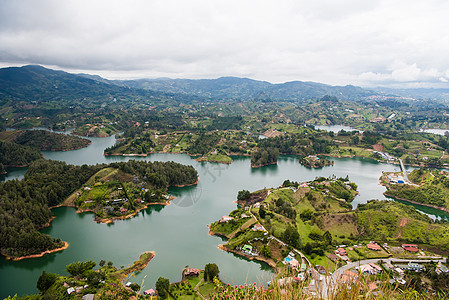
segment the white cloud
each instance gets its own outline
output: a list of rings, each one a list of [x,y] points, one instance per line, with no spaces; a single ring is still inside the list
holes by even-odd
[[[449,62],[449,22],[447,15],[449,5],[446,1],[388,0],[359,1],[355,0],[278,1],[268,0],[253,1],[219,0],[214,1],[198,0],[107,1],[65,0],[25,1],[3,0],[0,9],[0,63],[4,65],[23,64],[41,64],[69,70],[80,70],[114,78],[158,77],[211,78],[225,75],[244,76],[276,82],[293,80],[318,81],[333,84],[353,84],[370,85],[421,81],[442,83],[441,78],[448,78]]]

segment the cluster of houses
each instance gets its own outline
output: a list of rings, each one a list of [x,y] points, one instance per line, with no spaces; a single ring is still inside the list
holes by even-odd
[[[288,266],[297,271],[304,272],[307,270],[307,264],[306,264],[303,262],[300,263],[295,257],[295,253],[291,252],[284,258],[283,263],[283,264]]]
[[[78,293],[82,291],[84,289],[88,287],[88,285],[81,286],[71,287],[66,283],[64,281],[64,287],[68,288],[66,290],[67,294],[71,295],[73,293]],[[83,298],[84,300],[84,297]]]
[[[405,181],[402,175],[398,174],[390,174],[386,176],[388,177],[387,178],[389,182],[389,183],[394,184],[404,184],[405,182]]]
[[[373,153],[380,155],[382,159],[384,159],[390,161],[395,159],[395,158],[387,153],[379,151],[373,151]]]
[[[339,246],[338,247],[336,251],[335,249],[335,255],[343,260],[347,262],[349,262],[351,261],[347,255],[347,252],[345,248],[343,247],[347,247],[345,245],[341,245]]]
[[[411,271],[420,272],[424,270],[424,266],[418,263],[410,262],[407,264],[396,264],[394,270],[397,272],[401,275],[407,270],[407,271]]]

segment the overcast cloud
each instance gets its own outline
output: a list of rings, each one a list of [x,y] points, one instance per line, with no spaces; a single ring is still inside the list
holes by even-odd
[[[449,0],[348,0],[280,1],[256,0],[252,1],[188,0],[99,1],[67,0],[46,1],[0,0],[0,66],[36,64],[69,71],[96,74],[112,79],[169,77],[174,78],[216,78],[222,76],[236,76],[276,82],[299,80],[343,85],[350,84],[369,86],[388,85],[449,87]]]

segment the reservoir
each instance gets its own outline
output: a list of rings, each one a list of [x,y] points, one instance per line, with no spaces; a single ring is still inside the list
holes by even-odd
[[[93,259],[97,264],[100,260],[113,261],[116,267],[131,265],[143,251],[155,251],[156,255],[146,268],[130,280],[144,285],[144,289],[153,288],[159,276],[167,277],[172,282],[181,280],[181,271],[185,266],[203,268],[208,263],[216,263],[219,267],[221,278],[231,284],[267,282],[272,274],[271,269],[265,264],[246,260],[216,248],[223,241],[218,237],[208,235],[207,225],[219,219],[236,208],[235,200],[239,190],[245,189],[250,191],[279,186],[286,179],[302,182],[312,180],[319,176],[327,176],[347,177],[357,184],[360,193],[353,202],[354,207],[371,199],[386,199],[383,195],[385,188],[378,184],[378,179],[384,171],[399,171],[399,166],[362,158],[332,158],[336,165],[319,169],[312,169],[301,166],[295,156],[281,156],[277,164],[257,169],[251,169],[249,157],[233,157],[234,161],[231,165],[195,161],[186,154],[153,154],[146,157],[137,157],[103,156],[103,149],[114,144],[116,138],[91,138],[92,144],[86,148],[64,152],[42,152],[47,159],[59,160],[78,165],[126,161],[130,159],[140,159],[154,161],[173,161],[192,166],[199,172],[199,183],[195,186],[169,189],[169,193],[177,197],[169,206],[151,206],[132,219],[117,221],[113,224],[98,224],[93,221],[94,215],[89,213],[77,214],[73,208],[61,207],[51,211],[56,218],[43,232],[68,242],[69,246],[66,250],[32,259],[27,259],[15,262],[0,258],[0,298],[16,294],[20,295],[37,293],[36,283],[43,270],[66,275],[65,267],[68,263]],[[21,178],[27,169],[23,168],[15,170],[2,179]]]

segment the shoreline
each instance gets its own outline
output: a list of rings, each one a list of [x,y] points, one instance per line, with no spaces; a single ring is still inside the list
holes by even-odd
[[[228,249],[225,245],[221,244],[217,246],[220,250],[221,250],[232,253],[239,256],[246,258],[252,261],[255,260],[266,263],[267,264],[275,270],[276,270],[276,262],[275,264],[274,260],[265,258],[258,256],[250,256],[240,251]]]
[[[94,221],[99,224],[103,223],[104,224],[110,224],[118,220],[125,220],[134,217],[141,211],[148,208],[149,206],[156,205],[163,205],[165,206],[170,205],[170,201],[176,198],[174,197],[170,197],[169,201],[163,202],[156,202],[148,203],[142,207],[133,212],[133,213],[121,216],[112,217],[108,218],[98,218],[95,214]],[[96,212],[92,210],[88,209],[77,209],[76,213],[91,213],[96,214]]]
[[[170,185],[167,189],[171,187],[181,187],[192,186],[197,185],[199,181],[199,177],[198,176],[195,182],[190,184],[176,185]]]
[[[89,140],[89,143],[87,145],[78,147],[75,147],[67,149],[40,149],[40,151],[47,151],[54,152],[63,151],[61,152],[70,151],[77,150],[85,148],[91,145],[92,143],[93,142]]]
[[[387,191],[383,193],[384,196],[397,200],[404,201],[409,203],[427,207],[432,208],[443,211],[444,212],[449,213],[449,209],[443,207],[435,206],[430,204],[422,203],[411,200],[406,199],[404,198],[388,195]]]
[[[217,160],[208,160],[208,158],[206,157],[198,157],[200,158],[196,158],[193,160],[200,162],[204,162],[217,163],[226,164],[228,165],[232,164],[233,161],[232,158],[230,162],[226,162]]]
[[[146,251],[140,255],[138,260],[133,263],[133,265],[126,269],[125,269],[120,273],[119,278],[120,283],[126,288],[124,281],[128,275],[134,272],[140,271],[146,268],[151,260],[156,256],[155,251]],[[140,262],[140,261],[145,254],[151,254],[151,256],[141,263]]]
[[[418,202],[404,198],[399,197],[390,195],[388,194],[389,190],[390,184],[385,184],[382,180],[387,173],[396,173],[394,172],[388,172],[384,174],[379,178],[379,183],[387,189],[383,194],[383,195],[392,199],[397,200],[404,201],[413,204],[427,207],[436,209],[444,212],[449,213],[449,209],[448,208],[436,206],[431,204],[423,203]]]
[[[69,247],[69,243],[65,241],[64,242],[64,246],[62,246],[62,247],[50,250],[46,250],[38,254],[34,254],[17,257],[10,256],[5,254],[2,252],[1,254],[5,256],[7,260],[10,260],[17,261],[29,258],[36,258],[41,257],[47,254],[58,252],[66,249]]]
[[[273,165],[277,165],[277,160],[274,162],[273,162],[265,164],[259,165],[255,165],[251,164],[251,168],[254,168],[255,169],[267,166]]]

